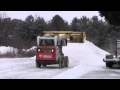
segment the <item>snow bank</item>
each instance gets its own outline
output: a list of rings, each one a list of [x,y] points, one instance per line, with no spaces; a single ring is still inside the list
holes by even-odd
[[[8,52],[13,52],[17,53],[18,51],[18,49],[12,47],[0,46],[0,54],[4,54]]]
[[[6,54],[8,52],[13,52],[17,53],[19,51],[17,50],[19,49],[15,48],[8,46],[9,47],[5,46],[0,46],[0,54]],[[27,49],[23,49],[23,51],[29,52],[27,51],[35,50],[36,46],[35,46],[31,47],[32,48],[25,50]]]
[[[64,54],[69,56],[70,66],[74,63],[77,63],[78,65],[70,69],[69,69],[66,71],[52,78],[53,79],[72,79],[77,78],[93,70],[98,68],[99,66],[104,65],[103,59],[108,52],[106,52],[103,50],[95,46],[95,45],[88,41],[86,41],[86,42],[82,44],[83,43],[68,43],[68,45],[66,49],[64,46],[64,51],[62,52],[66,53]]]
[[[32,48],[25,50],[27,49],[21,49],[24,51],[29,52],[29,51],[37,49],[36,48],[36,46],[35,46],[31,47]]]

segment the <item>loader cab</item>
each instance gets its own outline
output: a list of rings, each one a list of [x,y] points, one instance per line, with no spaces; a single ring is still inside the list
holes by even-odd
[[[55,38],[53,37],[45,37],[47,36],[39,37],[38,35],[37,39],[37,43],[36,56],[36,60],[42,63],[45,63],[47,60],[48,62],[53,61],[53,63],[56,59],[56,51],[55,42]]]
[[[56,45],[55,40],[55,38],[53,37],[42,37],[38,36],[37,39],[37,46],[55,46]]]
[[[40,39],[39,42],[39,46],[55,46],[54,41],[54,39]]]
[[[58,40],[57,42],[57,46],[67,46],[67,39],[62,39],[64,40]]]
[[[60,36],[57,38],[57,46],[67,46],[67,40],[65,35],[64,34]]]

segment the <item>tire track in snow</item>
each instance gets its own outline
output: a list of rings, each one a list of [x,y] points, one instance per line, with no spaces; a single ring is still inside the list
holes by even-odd
[[[0,66],[3,68],[1,72],[0,70],[0,78],[3,79],[28,79],[26,78],[31,79],[38,79],[49,78],[53,77],[53,76],[58,74],[68,69],[69,68],[59,69],[58,65],[50,65],[45,68],[41,67],[43,68],[36,68],[35,63],[35,62],[33,64],[33,61],[36,61],[34,60],[32,61],[31,62],[28,58],[27,63],[26,61],[24,62],[21,61],[20,65],[19,62],[20,59],[17,59],[17,62],[13,62],[9,63],[9,66],[11,67],[7,67],[5,68],[4,66]],[[25,60],[27,59],[22,59]]]

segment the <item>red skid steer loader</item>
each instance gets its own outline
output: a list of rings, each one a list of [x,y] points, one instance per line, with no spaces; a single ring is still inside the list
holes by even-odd
[[[69,61],[68,56],[64,56],[63,52],[62,51],[62,46],[67,46],[67,40],[65,35],[53,36],[55,35],[47,35],[43,36],[39,36],[37,37],[37,41],[36,56],[36,67],[40,68],[41,66],[46,67],[46,65],[57,64],[59,64],[59,68],[61,68],[68,67]]]

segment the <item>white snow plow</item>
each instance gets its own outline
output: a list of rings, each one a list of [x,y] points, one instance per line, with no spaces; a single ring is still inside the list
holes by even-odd
[[[110,67],[110,68],[115,64],[117,63],[118,59],[117,60],[116,56],[109,54],[108,56],[107,54],[103,60],[105,63],[106,61],[106,67]]]
[[[120,68],[120,40],[117,40],[116,43],[116,51],[115,55],[110,54],[105,56],[106,57],[102,60],[106,63],[106,67],[112,68],[115,64],[117,67],[118,68]]]

